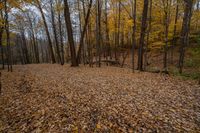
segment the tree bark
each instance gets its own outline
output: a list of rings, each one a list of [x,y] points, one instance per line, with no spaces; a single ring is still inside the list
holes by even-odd
[[[29,58],[27,45],[25,36],[24,29],[21,29],[21,33],[19,34],[21,34],[22,46],[23,52],[25,55],[25,64],[29,64],[30,63],[30,59]]]
[[[185,4],[184,15],[182,27],[181,36],[181,46],[180,50],[179,63],[179,72],[182,73],[183,69],[183,68],[185,53],[186,48],[189,42],[189,38],[190,24],[191,19],[192,15],[193,1],[194,0],[184,0]]]
[[[85,20],[85,24],[83,28],[83,31],[81,33],[80,46],[78,50],[77,58],[77,62],[81,63],[80,62],[80,59],[81,53],[83,46],[84,39],[87,29],[89,19],[92,5],[93,0],[90,0],[89,6],[88,9]]]
[[[105,20],[106,34],[106,59],[109,55],[111,59],[111,50],[110,41],[109,34],[108,21],[108,8],[107,3],[108,5],[108,0],[105,0]]]
[[[145,58],[144,61],[144,67],[145,71],[148,64],[148,56],[149,42],[150,34],[151,30],[152,16],[152,0],[149,0],[150,4],[149,11],[149,19],[148,26],[147,37],[147,41],[145,46],[145,50],[144,57]]]
[[[174,48],[175,44],[176,46],[177,38],[177,25],[178,19],[179,9],[179,5],[178,0],[177,0],[176,11],[175,19],[174,23],[173,36],[171,50],[171,64],[173,64]]]
[[[132,33],[133,31],[132,36],[132,72],[134,72],[135,67],[134,64],[135,66],[135,61],[134,56],[135,58],[135,52],[136,38],[136,27],[137,29],[136,22],[136,16],[137,8],[136,10],[137,5],[136,7],[137,3],[137,0],[134,0],[134,4],[132,0],[132,9],[133,23],[133,28],[132,26],[133,30]]]
[[[4,60],[4,52],[2,42],[3,28],[1,32],[0,30],[0,41],[1,53],[2,67],[2,69],[6,68],[3,66],[5,65]]]
[[[101,40],[100,42],[101,36],[101,12],[100,1],[98,0],[96,2],[96,45],[98,58],[97,65],[99,67],[101,67]]]
[[[148,0],[144,0],[143,12],[142,17],[142,23],[141,28],[140,39],[139,43],[138,56],[138,70],[143,71],[143,54],[144,42],[145,44],[144,40],[147,26],[147,20],[148,8],[149,2]]]
[[[165,19],[164,23],[165,29],[165,43],[164,50],[163,65],[163,69],[165,70],[163,70],[166,74],[168,70],[168,64],[167,66],[168,60],[168,41],[169,27],[170,16],[170,12],[171,0],[167,0],[166,4],[168,5],[165,5],[165,1],[163,0]]]
[[[59,32],[60,38],[61,52],[61,65],[64,65],[64,61],[65,63],[64,58],[64,49],[63,36],[62,27],[61,14],[60,9],[58,9],[58,18]],[[61,5],[61,1],[59,0],[58,0],[57,4]]]
[[[49,47],[50,52],[51,56],[52,63],[56,63],[55,58],[53,51],[52,42],[50,36],[50,35],[46,21],[42,8],[40,2],[37,0],[38,7],[40,11],[43,21],[45,28],[46,33],[47,35]]]
[[[70,47],[71,59],[71,66],[74,67],[78,66],[78,63],[76,57],[76,52],[74,43],[73,34],[72,26],[71,21],[69,9],[68,2],[67,0],[64,0],[64,12],[66,27],[67,27],[68,39]]]
[[[30,14],[27,14],[30,26],[32,40],[33,42],[33,47],[34,55],[36,63],[40,63],[39,59],[39,55],[38,48],[36,41],[35,34],[32,21],[29,15]],[[23,35],[23,39],[25,43],[25,35]]]
[[[61,57],[60,53],[58,40],[56,28],[55,19],[55,15],[53,7],[53,1],[51,0],[50,2],[51,10],[51,14],[52,24],[54,36],[56,47],[57,54],[57,58],[58,62],[62,64],[61,61]]]
[[[11,71],[12,73],[12,56],[10,42],[10,37],[9,28],[8,13],[7,4],[7,0],[4,0],[5,6],[4,4],[5,8],[5,26],[6,34],[7,38],[6,36],[7,48],[7,60],[8,72]]]

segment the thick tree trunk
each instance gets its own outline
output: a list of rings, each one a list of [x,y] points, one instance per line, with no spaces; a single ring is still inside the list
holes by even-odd
[[[144,47],[144,42],[145,44],[144,40],[147,26],[147,22],[148,8],[149,1],[148,0],[144,0],[144,4],[142,18],[141,32],[140,35],[139,47],[138,52],[138,70],[143,71],[143,54],[144,52],[143,53],[144,49],[143,51]]]
[[[72,25],[70,15],[69,9],[68,2],[67,0],[64,0],[64,13],[65,19],[67,30],[68,35],[68,39],[70,47],[71,59],[71,64],[72,62],[71,66],[74,67],[78,66],[78,63],[76,57],[76,52],[74,43],[73,34]]]

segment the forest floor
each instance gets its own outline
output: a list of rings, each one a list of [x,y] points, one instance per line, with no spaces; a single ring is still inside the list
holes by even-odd
[[[142,72],[131,73],[130,69],[114,67],[91,68],[82,66],[77,68],[72,68],[67,65],[63,66],[47,64],[38,65],[14,66],[14,73],[9,73],[2,70],[2,93],[0,96],[0,132],[69,132],[130,132],[200,132],[200,87],[195,81],[189,80],[185,81],[178,78],[161,74],[157,74]]]

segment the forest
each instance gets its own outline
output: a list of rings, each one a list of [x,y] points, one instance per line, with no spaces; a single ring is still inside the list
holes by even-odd
[[[200,132],[200,11],[200,0],[0,0],[0,132],[97,132]]]

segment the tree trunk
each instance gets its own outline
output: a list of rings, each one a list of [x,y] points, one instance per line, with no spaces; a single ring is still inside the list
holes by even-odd
[[[96,2],[96,7],[97,5],[96,10],[96,41],[97,53],[98,57],[97,66],[100,67],[101,67],[101,40],[100,42],[101,36],[101,12],[100,1],[98,0]]]
[[[119,0],[118,7],[118,14],[117,27],[117,43],[116,47],[119,48],[120,44],[120,39],[121,41],[120,34],[121,20],[121,0]],[[118,56],[116,56],[117,58],[118,61]],[[118,50],[117,52],[119,52]]]
[[[25,36],[24,29],[21,29],[21,33],[22,45],[23,52],[25,55],[25,63],[28,64],[30,63],[30,59],[29,58],[27,45]]]
[[[58,62],[62,64],[61,61],[61,57],[60,53],[58,40],[56,28],[55,19],[54,11],[53,6],[53,1],[51,0],[50,2],[51,10],[51,14],[52,24],[54,36],[56,47],[57,54],[57,58]]]
[[[58,20],[59,30],[60,38],[61,52],[61,65],[64,65],[64,61],[65,63],[64,58],[64,49],[63,36],[62,27],[61,14],[60,9],[58,9]],[[61,1],[59,0],[59,4],[58,2],[57,4],[61,5]]]
[[[145,50],[144,57],[145,58],[144,61],[144,68],[146,71],[146,68],[148,64],[148,55],[147,57],[148,53],[149,45],[149,41],[151,29],[152,15],[152,0],[149,0],[150,4],[149,11],[149,19],[148,26],[147,37],[147,41],[145,46]]]
[[[81,53],[83,46],[84,38],[87,30],[88,20],[89,22],[90,13],[92,5],[93,0],[90,0],[89,6],[88,9],[85,20],[85,24],[83,28],[83,31],[81,33],[80,45],[77,56],[77,62],[81,63],[80,62],[80,59]]]
[[[7,39],[6,37],[7,47],[7,59],[8,71],[11,71],[12,73],[12,56],[11,52],[10,39],[9,27],[8,14],[7,4],[7,0],[3,1],[5,2],[5,27],[6,33]]]
[[[181,46],[180,50],[179,65],[179,72],[182,73],[183,69],[183,68],[185,53],[186,46],[187,46],[189,42],[189,38],[190,24],[191,19],[192,15],[193,0],[184,0],[185,4],[184,15],[182,27],[181,36]]]
[[[38,7],[40,11],[43,21],[45,28],[45,30],[47,35],[49,46],[49,48],[51,56],[52,63],[56,63],[55,58],[53,51],[52,42],[50,36],[50,35],[46,21],[42,8],[40,2],[37,0]]]
[[[132,10],[133,22],[134,26],[133,24],[133,29],[132,33],[133,31],[132,36],[132,72],[134,72],[135,67],[134,66],[135,62],[134,55],[135,57],[135,52],[136,38],[136,27],[137,29],[136,24],[136,15],[137,9],[136,11],[137,0],[134,0],[134,4],[132,0]]]
[[[73,33],[71,21],[69,9],[68,2],[67,0],[64,0],[64,13],[65,19],[67,30],[68,35],[68,39],[70,47],[71,59],[71,64],[72,62],[71,66],[74,67],[78,66],[78,63],[76,57],[76,52],[74,44]]]
[[[0,27],[1,28],[0,31],[0,41],[1,55],[2,65],[2,69],[4,69],[4,63],[5,65],[4,60],[4,52],[2,42],[3,32],[4,28],[2,27]]]
[[[144,0],[144,4],[142,18],[141,32],[140,35],[139,47],[138,52],[138,70],[143,71],[143,54],[144,42],[145,44],[144,40],[147,26],[147,22],[148,6],[149,2],[148,0]]]
[[[106,59],[109,55],[111,58],[111,50],[110,41],[109,34],[108,21],[108,10],[107,3],[108,5],[108,0],[105,0],[105,20],[106,34]]]
[[[170,16],[170,12],[171,0],[170,1],[169,3],[169,0],[167,0],[166,4],[168,5],[165,5],[165,1],[163,1],[164,6],[165,10],[164,8],[165,20],[164,24],[165,26],[165,43],[164,50],[163,65],[163,69],[165,70],[163,70],[166,74],[168,70],[167,64],[168,62],[168,40],[169,26]]]
[[[177,38],[177,34],[176,36],[177,32],[176,34],[177,30],[177,24],[178,20],[179,6],[178,0],[177,0],[176,11],[175,19],[173,32],[173,36],[171,50],[171,64],[173,64],[174,48],[175,44],[176,46]]]
[[[36,43],[35,33],[33,28],[33,24],[31,19],[28,13],[28,18],[30,26],[31,31],[31,35],[33,43],[33,47],[34,55],[36,63],[37,63],[41,62],[39,60],[39,56],[38,47]],[[25,35],[23,35],[24,43],[25,41]],[[24,33],[24,30],[23,31]]]

